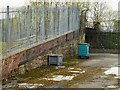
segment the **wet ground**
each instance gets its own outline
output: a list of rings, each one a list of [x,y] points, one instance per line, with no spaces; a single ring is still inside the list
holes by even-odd
[[[95,68],[100,67],[102,70],[103,71],[95,75],[88,80],[84,82],[83,81],[80,85],[79,83],[75,85],[75,87],[80,88],[115,88],[120,87],[118,84],[118,80],[120,83],[120,80],[115,78],[115,75],[105,75],[104,72],[105,71],[112,67],[118,67],[118,55],[116,54],[106,54],[102,53],[104,54],[91,54],[91,56],[90,60],[83,62],[81,65],[85,67],[90,67]],[[119,74],[120,76],[120,73]]]
[[[62,66],[43,66],[39,68],[35,69],[25,73],[26,74],[21,75],[17,75],[17,83],[12,84],[10,83],[3,86],[6,88],[10,87],[19,88],[119,88],[120,86],[120,84],[117,83],[120,82],[120,79],[116,78],[115,79],[116,75],[114,74],[106,75],[104,72],[110,68],[113,67],[118,67],[118,55],[116,54],[109,54],[103,53],[99,53],[97,54],[90,54],[90,58],[89,59],[85,59],[71,58],[65,59]]]

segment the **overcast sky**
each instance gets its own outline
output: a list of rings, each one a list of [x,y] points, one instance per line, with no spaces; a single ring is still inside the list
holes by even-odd
[[[29,0],[0,0],[0,9],[2,7],[6,7],[8,5],[12,7],[15,7],[22,6],[29,2]],[[120,1],[120,0],[104,0],[108,3],[109,7],[110,7],[114,10],[117,10],[118,8],[118,1]],[[55,1],[56,0],[54,0],[54,1]],[[59,0],[57,0],[57,1],[58,1]],[[92,0],[93,1],[95,0]],[[90,0],[90,1],[91,1],[91,0]]]

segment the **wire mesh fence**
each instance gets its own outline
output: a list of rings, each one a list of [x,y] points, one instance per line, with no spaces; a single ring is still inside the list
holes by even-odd
[[[9,52],[20,49],[25,48],[39,42],[43,42],[44,41],[52,38],[56,38],[58,36],[66,33],[72,31],[79,29],[79,7],[74,5],[75,6],[60,5],[62,6],[47,6],[43,5],[39,6],[30,6],[14,9],[7,6],[7,8],[0,11],[0,53],[3,55]]]

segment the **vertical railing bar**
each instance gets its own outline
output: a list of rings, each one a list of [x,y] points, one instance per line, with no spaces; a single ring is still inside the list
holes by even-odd
[[[31,7],[31,28],[30,26],[31,30],[31,35],[33,35],[34,31],[34,21],[33,18],[34,20],[33,12],[34,14],[34,9],[35,8]]]
[[[61,22],[62,18],[61,20],[61,15],[62,11],[61,13],[61,7],[59,7],[60,11],[59,9],[59,33],[60,31],[59,36],[62,32],[62,31],[61,27],[62,28],[61,24],[62,26]]]
[[[69,25],[69,5],[68,7],[68,15],[67,13],[68,17],[67,16],[68,19],[68,32],[70,30]]]
[[[11,42],[13,42],[13,34],[14,36],[13,31],[13,18],[11,18],[11,19],[10,23],[11,22],[10,26],[11,25],[10,27],[11,31]],[[11,17],[12,17],[13,17],[13,13],[11,13]],[[12,43],[11,46],[12,48]],[[12,10],[12,9],[11,8],[11,10]]]
[[[42,7],[41,5],[41,11],[40,9],[41,13],[41,14],[40,27],[40,33],[41,37],[40,40],[44,40],[44,17],[45,19],[44,15],[44,11],[45,13],[44,8],[44,4]],[[43,12],[42,13],[42,11],[43,11]]]
[[[51,26],[50,24],[51,30],[51,39],[54,35],[54,20],[53,11],[53,7],[51,5],[51,18],[50,22]]]
[[[61,16],[62,18],[61,17],[62,21],[61,24],[62,22],[62,34],[64,34],[64,18],[62,15],[63,15],[64,15],[64,5],[62,5],[62,14]]]
[[[19,28],[20,28],[19,25],[19,20],[20,22],[19,17],[19,10],[16,9],[17,13],[16,11],[17,15],[17,41],[16,41],[18,45],[19,41],[20,37],[19,39],[20,34],[19,36],[20,31]]]
[[[74,5],[73,7],[73,31],[75,31],[75,26],[74,28],[75,24],[74,21],[75,17],[74,12]]]
[[[29,46],[30,41],[30,37],[29,39],[30,35],[30,6],[28,4],[27,9],[27,19],[26,17],[27,21],[27,40]]]
[[[74,19],[74,9],[73,11],[74,7],[73,9],[74,6],[72,6],[72,31],[74,31],[74,23],[73,25]]]
[[[60,21],[59,17],[60,15],[59,16],[60,13],[60,9],[57,5],[58,13],[57,11],[58,21],[57,31],[57,35],[59,35],[60,29],[59,31],[60,25],[59,26]]]
[[[36,5],[35,9],[36,21],[35,19],[36,23],[36,42],[38,42],[38,6]]]
[[[6,28],[7,32],[6,34],[7,36],[7,40],[6,45],[7,43],[6,48],[7,46],[7,52],[9,52],[10,48],[10,34],[9,21],[10,17],[9,16],[9,6],[7,6],[7,11],[6,15],[7,13],[6,17],[6,21],[7,27],[6,25],[7,30]]]
[[[2,15],[2,53],[3,55],[6,50],[5,38],[5,34],[4,21],[4,12]],[[4,9],[1,10],[4,11]]]
[[[47,25],[46,21],[47,15],[46,16],[47,12],[46,7],[47,9],[46,4],[45,2],[44,6],[45,4],[44,9],[44,20],[45,24],[44,22],[45,26],[44,30],[45,32],[45,40],[47,37],[46,33],[47,35],[47,29],[46,31],[47,26],[46,23]]]
[[[40,13],[41,6],[38,6],[38,38],[40,41],[40,25],[41,15],[41,11]]]
[[[24,27],[25,23],[25,19],[24,21],[25,15],[25,11],[23,10],[21,10],[21,14],[22,12],[21,17],[21,37],[24,38],[24,34],[26,34],[26,28]],[[21,42],[24,44],[24,41]]]
[[[47,39],[50,38],[51,34],[50,27],[50,18],[51,20],[50,14],[51,10],[50,12],[50,6],[49,4],[48,11],[48,19],[47,23],[48,21],[48,26],[47,30],[48,34],[47,35]]]
[[[19,41],[21,38],[21,11],[19,9]],[[21,42],[20,41],[20,43],[21,43]]]
[[[18,18],[19,20],[18,14],[19,16],[18,12],[15,12],[15,14],[16,20],[15,18],[16,23],[15,30],[14,29],[15,35],[15,39],[14,44],[16,44],[16,41],[18,44],[19,40],[18,42],[19,38],[19,31],[18,20],[19,22]],[[17,11],[17,9],[14,10]],[[13,17],[14,19],[14,16]],[[16,46],[17,45],[15,45],[15,46]],[[17,46],[18,48],[18,45]]]
[[[45,3],[43,1],[44,6],[43,4],[43,25],[42,32],[44,41],[46,37],[45,38],[46,34],[45,36]]]
[[[43,17],[42,17],[44,12],[43,9],[43,5],[41,5],[39,11],[40,16],[39,21],[39,39],[40,41],[44,39],[43,38],[42,27],[45,25],[42,26],[43,21]]]
[[[49,29],[49,25],[50,27],[49,23],[49,19],[50,21],[49,16],[49,7],[47,7],[47,27],[46,25],[47,29],[46,28],[47,32],[47,38],[46,39],[50,38],[49,37],[49,32],[50,34]]]
[[[2,55],[2,20],[0,20],[0,55]],[[2,14],[1,12],[0,15]],[[1,16],[1,18],[2,18],[2,17]]]
[[[54,16],[55,20],[55,24],[54,22],[55,26],[55,36],[57,36],[57,32],[58,24],[58,9],[56,4],[54,10],[55,14],[54,12],[55,16],[54,14],[55,18]]]
[[[60,34],[58,35],[62,34],[62,21],[61,23],[62,19],[61,17],[62,11],[60,6],[59,9],[60,7],[59,19],[60,17],[59,26],[59,30]]]
[[[40,24],[41,16],[40,12],[41,6],[38,6],[38,42],[40,39]]]
[[[19,11],[20,10],[16,9],[17,17],[17,40],[14,42],[18,45],[16,47],[19,51],[20,46],[19,48],[20,44],[20,40],[19,42],[20,38],[20,18]]]
[[[11,8],[9,9],[9,29],[10,29],[10,36],[9,39],[10,39],[10,42],[9,45],[10,45],[10,51],[12,51],[12,47],[14,46],[12,44],[13,44],[12,36],[13,36],[12,33],[13,30],[12,30],[12,19],[13,19],[13,17],[12,14],[15,12],[12,12],[13,11],[13,8]],[[11,11],[11,12],[10,12]]]
[[[64,5],[62,7],[62,15],[63,13],[62,18],[62,22],[63,26],[62,24],[63,29],[62,27],[63,31],[63,35],[65,32],[65,22],[64,15],[65,17]]]

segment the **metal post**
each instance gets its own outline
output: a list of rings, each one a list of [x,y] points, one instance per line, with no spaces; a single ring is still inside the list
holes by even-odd
[[[58,36],[60,31],[59,30],[60,25],[59,24],[60,22],[59,15],[60,17],[59,13],[60,15],[60,10],[58,6],[57,7],[57,15],[58,17],[57,18],[58,22],[57,25],[58,23],[57,28],[57,34]]]
[[[0,42],[2,42],[2,21],[0,21]]]
[[[5,35],[6,41],[6,48],[8,52],[10,49],[10,33],[9,20],[10,19],[9,14],[9,6],[7,6],[6,21],[6,35],[5,33],[6,37]]]
[[[69,5],[68,7],[68,32],[70,30],[69,25],[69,16],[70,18],[69,11]]]
[[[45,32],[45,1],[43,1],[43,26],[42,33],[44,40],[46,38],[45,35],[46,37]]]
[[[59,10],[59,35],[63,33],[63,26],[62,17],[62,12],[63,14],[62,9],[62,7],[60,7]]]
[[[72,14],[71,12],[72,16],[72,22],[71,20],[72,25],[71,30],[73,31],[74,30],[73,25],[74,25],[73,22],[74,17],[73,14],[73,3],[71,7],[72,7]]]
[[[0,22],[0,54],[2,57],[2,50],[3,46],[2,43],[3,41],[2,40],[3,36],[2,38],[3,33],[2,28],[2,19]],[[0,14],[1,14],[1,13],[0,12]]]
[[[42,23],[41,23],[42,25],[41,33],[42,33],[42,39],[45,39],[45,6],[43,5],[43,12],[42,12],[42,16],[43,17],[41,21]],[[43,3],[44,4],[44,3]]]
[[[50,27],[51,37],[55,36],[54,35],[54,20],[53,11],[53,7],[50,7],[50,18],[51,16],[50,21]]]
[[[60,7],[58,5],[58,34],[59,36],[61,31],[60,28],[61,28],[60,21],[61,23],[60,15],[61,11],[60,13]]]
[[[36,18],[35,16],[36,21],[35,19],[36,23],[36,41],[38,41],[38,36],[39,34],[38,35],[39,32],[38,28],[39,30],[38,24],[39,26],[38,21],[39,21],[38,16],[39,18],[38,11],[38,1],[36,0],[35,13]]]
[[[27,40],[29,46],[30,41],[29,36],[30,38],[30,6],[28,4],[27,9]]]

